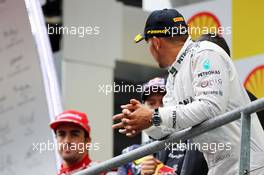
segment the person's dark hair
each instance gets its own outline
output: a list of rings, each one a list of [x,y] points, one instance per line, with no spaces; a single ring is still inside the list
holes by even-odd
[[[221,47],[224,51],[225,50],[228,55],[231,56],[229,47],[225,39],[217,34],[211,33],[207,33],[209,34],[205,34],[198,38],[196,41],[209,41],[214,43]]]
[[[85,139],[90,139],[90,138],[89,134],[85,131],[84,132]]]

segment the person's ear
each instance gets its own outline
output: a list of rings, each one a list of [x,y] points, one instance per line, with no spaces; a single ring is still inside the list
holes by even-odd
[[[90,141],[90,138],[89,137],[85,137],[85,140],[83,140],[87,143],[91,142]]]
[[[161,43],[159,38],[155,37],[153,37],[152,40],[153,48],[154,46],[155,50],[159,50],[161,46]]]

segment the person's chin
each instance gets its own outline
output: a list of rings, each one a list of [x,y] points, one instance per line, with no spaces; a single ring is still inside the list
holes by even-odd
[[[163,64],[159,64],[159,67],[163,69],[166,68],[168,68],[168,66]]]
[[[71,161],[75,159],[75,155],[73,154],[63,154],[62,158],[66,161]]]

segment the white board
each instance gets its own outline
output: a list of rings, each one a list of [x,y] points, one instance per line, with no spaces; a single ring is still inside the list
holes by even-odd
[[[48,175],[55,174],[56,170],[56,157],[54,151],[46,151],[40,154],[34,146],[38,143],[42,143],[53,142],[53,137],[48,125],[52,117],[57,113],[61,111],[58,89],[53,66],[50,48],[47,42],[47,37],[43,29],[43,17],[36,15],[36,10],[41,8],[35,1],[28,2],[28,12],[24,1],[19,0],[0,0],[0,175],[37,175]],[[30,22],[34,22],[34,19],[39,22],[34,24],[33,35],[32,35]],[[29,15],[31,19],[29,22]]]

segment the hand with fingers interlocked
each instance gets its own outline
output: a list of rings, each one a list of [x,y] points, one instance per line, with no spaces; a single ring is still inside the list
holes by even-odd
[[[153,125],[152,124],[151,119],[152,121],[152,116],[154,112],[154,110],[145,105],[141,104],[138,100],[134,99],[131,99],[129,104],[123,105],[121,106],[122,110],[123,108],[122,113],[113,116],[113,120],[122,120],[118,123],[113,125],[112,128],[115,129],[119,129],[119,133],[126,134],[126,136],[131,137],[135,136],[143,130],[148,128]]]

